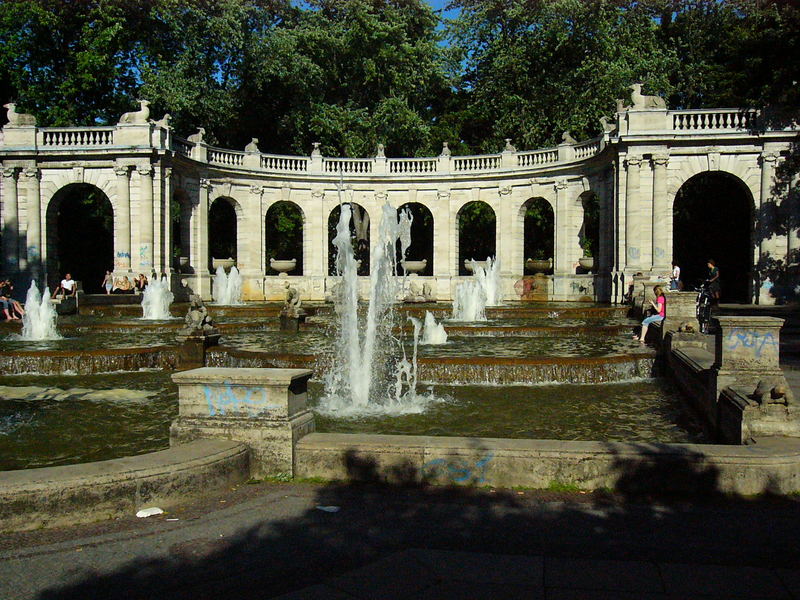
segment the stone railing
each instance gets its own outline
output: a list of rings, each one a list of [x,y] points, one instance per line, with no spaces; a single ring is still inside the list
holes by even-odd
[[[535,167],[557,163],[559,159],[558,155],[558,151],[555,147],[554,148],[539,150],[532,151],[520,152],[516,154],[518,167]]]
[[[601,140],[597,139],[584,142],[574,146],[574,156],[575,160],[581,160],[592,157],[600,152],[602,148]]]
[[[50,148],[71,147],[69,148],[84,147],[112,146],[115,127],[93,127],[81,128],[65,127],[63,128],[42,128],[38,130],[39,136],[38,145],[43,147]]]
[[[261,168],[267,171],[293,173],[306,173],[309,169],[309,157],[303,157],[289,156],[266,154],[261,154]]]
[[[692,110],[670,111],[672,129],[679,132],[684,131],[688,132],[715,131],[738,131],[756,128],[760,112],[754,109],[705,109],[703,110]]]
[[[218,148],[208,147],[207,157],[208,163],[226,166],[239,167],[244,165],[245,152],[228,150]]]
[[[435,173],[438,169],[439,160],[436,158],[396,158],[394,159],[388,159],[388,172],[391,174],[408,174]]]
[[[186,156],[190,158],[194,144],[182,138],[176,136],[172,136],[172,147],[173,151],[177,153]]]
[[[502,154],[496,154],[494,155],[462,156],[452,157],[452,172],[469,172],[495,170],[500,168],[502,164]]]
[[[350,175],[357,174],[372,174],[374,159],[337,158],[322,158],[323,172],[327,174],[346,174]]]

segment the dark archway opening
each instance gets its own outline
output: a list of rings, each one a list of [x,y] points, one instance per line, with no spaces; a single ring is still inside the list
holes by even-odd
[[[220,196],[213,202],[209,210],[209,267],[213,272],[212,259],[226,259],[230,258],[237,259],[237,215],[231,200]]]
[[[484,202],[474,201],[463,206],[458,213],[459,241],[459,254],[458,265],[459,275],[470,275],[464,264],[465,260],[478,260],[482,261],[489,257],[495,257],[496,251],[496,217],[492,208]]]
[[[270,259],[283,260],[296,259],[296,267],[288,275],[303,275],[303,215],[301,210],[296,204],[286,201],[279,201],[270,206],[265,217],[265,255],[266,265],[269,269]]]
[[[89,184],[71,184],[58,191],[49,204],[47,213],[48,273],[48,285],[52,291],[66,273],[70,273],[73,279],[81,282],[85,293],[101,293],[105,271],[114,269],[114,217],[111,202],[99,188]]]
[[[352,214],[350,222],[350,232],[356,261],[360,261],[357,273],[360,277],[369,275],[370,257],[369,215],[365,209],[356,203],[347,203],[352,207]],[[328,275],[336,275],[336,257],[337,251],[333,243],[336,233],[336,229],[341,213],[341,208],[337,206],[330,212],[328,223]]]
[[[548,260],[554,257],[554,212],[549,202],[543,198],[532,198],[525,203],[524,224],[524,253],[523,262],[529,259],[538,260]]]
[[[397,211],[409,210],[412,216],[411,235],[411,243],[405,257],[401,256],[400,243],[397,244],[397,254],[398,272],[402,274],[402,267],[399,262],[404,259],[416,261],[427,260],[426,266],[418,275],[429,276],[433,275],[434,251],[434,222],[432,213],[425,205],[418,203],[408,203],[401,206]]]
[[[673,258],[681,268],[681,276],[685,289],[690,289],[707,276],[707,259],[714,258],[720,270],[721,289],[721,302],[750,302],[750,283],[752,275],[752,241],[753,201],[749,190],[737,177],[723,172],[705,172],[692,177],[682,185],[676,196],[673,207]]]

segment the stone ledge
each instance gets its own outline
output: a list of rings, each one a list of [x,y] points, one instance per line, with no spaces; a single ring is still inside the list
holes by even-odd
[[[757,444],[747,446],[687,444],[670,444],[508,439],[314,433],[300,440],[296,449],[296,476],[346,480],[375,480],[406,483],[463,484],[547,488],[552,482],[573,485],[583,489],[618,488],[658,491],[717,492],[744,494],[756,494],[765,492],[786,493],[800,490],[800,440],[776,438],[759,440]]]
[[[215,489],[221,489],[246,478],[249,472],[249,452],[243,444],[219,440],[201,440],[162,451],[105,461],[43,468],[0,472],[0,530],[24,530],[94,521],[125,515],[130,516],[141,507],[157,505],[163,508]]]

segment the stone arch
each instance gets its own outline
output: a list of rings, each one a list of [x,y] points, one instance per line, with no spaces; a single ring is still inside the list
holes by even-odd
[[[354,202],[345,202],[353,207],[353,217],[350,222],[350,230],[354,245],[355,260],[360,260],[358,271],[359,276],[369,275],[370,263],[370,217],[368,212],[361,204]],[[336,235],[336,227],[341,214],[341,207],[337,205],[330,211],[328,219],[328,275],[336,275],[336,250],[333,244],[333,240]],[[355,211],[359,211],[357,218]]]
[[[520,268],[525,269],[527,259],[554,259],[555,247],[555,212],[552,200],[539,196],[530,198],[521,204],[517,217],[521,225],[519,230],[523,232],[521,241],[522,249],[522,264]]]
[[[265,221],[265,268],[270,270],[270,258],[279,259],[293,259],[297,261],[295,269],[291,271],[288,275],[303,275],[305,247],[304,241],[305,215],[301,207],[293,201],[281,200],[273,203],[269,206],[264,217]],[[268,271],[274,275],[274,271]]]
[[[433,213],[428,206],[419,202],[408,202],[401,205],[398,209],[398,213],[402,210],[406,209],[410,210],[413,218],[411,229],[411,241],[406,258],[410,260],[428,260],[425,269],[418,274],[425,276],[433,275],[434,263],[434,243],[435,225]],[[398,265],[402,259],[398,242],[398,253],[397,257]]]
[[[208,225],[209,253],[209,268],[213,272],[213,259],[221,259],[232,258],[237,261],[242,255],[241,249],[242,241],[239,235],[240,224],[243,216],[242,206],[233,198],[229,196],[217,196],[209,205]]]
[[[45,253],[47,268],[47,284],[52,289],[68,271],[73,278],[81,282],[85,293],[102,293],[102,283],[105,271],[114,269],[114,222],[115,210],[111,200],[104,190],[94,184],[74,182],[61,187],[48,200],[45,213]]]
[[[497,219],[495,211],[487,202],[476,200],[463,204],[458,211],[456,219],[456,240],[458,252],[458,274],[463,275],[470,275],[464,264],[464,260],[484,260],[488,257],[496,257],[497,249]]]
[[[752,282],[754,263],[754,204],[752,191],[741,178],[729,172],[720,170],[705,170],[686,180],[676,192],[672,205],[672,244],[673,258],[681,268],[681,277],[686,287],[707,276],[706,262],[710,257],[716,260],[721,274],[722,290],[721,301],[726,302],[749,302],[752,296]]]

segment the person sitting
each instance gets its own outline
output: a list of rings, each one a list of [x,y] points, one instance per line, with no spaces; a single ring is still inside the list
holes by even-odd
[[[21,306],[11,296],[13,289],[9,280],[2,280],[0,283],[0,309],[6,320],[19,320],[20,316],[25,313]],[[18,314],[15,307],[19,307],[19,314]]]
[[[59,285],[54,292],[52,296],[55,299],[59,293],[63,296],[74,296],[77,291],[77,285],[75,280],[73,280],[70,273],[66,273],[64,279],[62,279]]]
[[[148,284],[148,280],[146,276],[141,272],[138,277],[134,279],[135,287],[135,293],[139,294],[143,293],[146,288]]]
[[[663,321],[666,315],[666,298],[663,289],[659,286],[654,287],[654,293],[656,297],[656,302],[650,301],[652,306],[656,313],[647,317],[642,321],[641,333],[638,337],[639,342],[644,344],[649,326],[650,324]],[[637,340],[637,335],[632,338]]]
[[[114,288],[111,293],[118,294],[130,294],[134,293],[134,287],[132,283],[126,275],[121,278],[119,278],[115,281]]]

